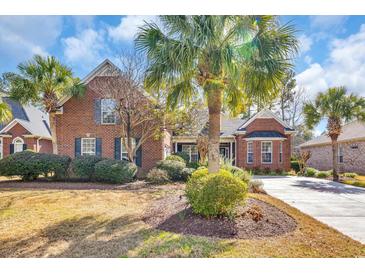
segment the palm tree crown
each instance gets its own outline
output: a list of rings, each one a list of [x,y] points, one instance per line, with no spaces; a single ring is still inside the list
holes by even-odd
[[[202,90],[208,102],[210,125],[209,137],[210,141],[209,156],[209,170],[215,172],[219,159],[217,143],[219,139],[219,114],[224,103],[233,114],[243,112],[251,98],[271,98],[282,78],[286,69],[292,68],[291,58],[297,50],[297,41],[294,35],[294,28],[290,25],[280,26],[276,17],[272,16],[160,16],[161,27],[154,23],[147,23],[141,29],[136,39],[136,49],[146,52],[149,63],[147,70],[145,82],[146,88],[155,89],[167,88],[169,92],[167,101],[172,108],[181,103],[186,103],[197,93]],[[212,162],[215,162],[214,168],[210,168]]]

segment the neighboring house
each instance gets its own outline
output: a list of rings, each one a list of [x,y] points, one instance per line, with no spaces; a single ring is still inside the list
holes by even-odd
[[[279,170],[290,170],[290,162],[292,138],[295,131],[270,110],[264,109],[250,118],[245,119],[235,118],[231,118],[225,114],[221,114],[220,154],[224,157],[231,160],[238,167],[250,169],[258,168],[262,169]],[[196,144],[198,133],[206,131],[206,125],[202,126],[200,132],[196,131],[190,135],[178,136],[173,136],[172,140],[175,152],[184,152],[188,154],[191,161],[197,161],[199,156]]]
[[[12,114],[12,120],[8,123],[0,126],[0,159],[10,154],[22,151],[28,149],[38,152],[47,153],[52,153],[52,144],[48,118],[48,115],[44,113],[35,107],[30,105],[22,105],[18,102],[13,100],[8,97],[2,97],[2,100],[10,106]]]
[[[82,155],[97,155],[102,157],[118,159],[119,160],[127,158],[127,152],[122,143],[121,137],[121,127],[115,113],[109,108],[108,98],[103,98],[97,93],[91,89],[89,84],[97,77],[101,77],[107,75],[111,68],[115,65],[107,59],[87,75],[83,80],[86,87],[86,92],[84,96],[80,98],[72,97],[66,97],[62,99],[59,105],[60,109],[56,118],[58,153],[62,155],[68,155],[71,157]],[[151,137],[137,150],[136,163],[144,173],[155,166],[157,161],[164,159],[166,155],[170,153],[171,139],[169,133],[165,132],[164,137],[157,140]],[[137,132],[134,137],[136,143],[140,137]]]
[[[365,122],[353,121],[343,126],[342,131],[338,139],[338,166],[340,172],[354,172],[362,174],[365,174]],[[332,152],[331,141],[328,136],[324,134],[300,145],[300,149],[304,151],[305,150],[311,152],[311,157],[307,162],[309,166],[321,170],[328,170],[332,169]]]

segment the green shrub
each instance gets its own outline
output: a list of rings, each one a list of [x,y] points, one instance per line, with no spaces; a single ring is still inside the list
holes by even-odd
[[[246,183],[248,183],[251,179],[251,174],[248,172],[238,167],[234,166],[224,166],[222,169],[229,171],[233,176],[237,177]]]
[[[182,174],[183,170],[186,166],[186,164],[178,161],[166,160],[162,160],[157,163],[157,168],[161,169],[166,171],[171,179],[172,180],[174,181],[183,180],[183,176]]]
[[[106,159],[95,163],[94,178],[99,181],[115,183],[126,183],[132,181],[135,176],[137,172],[137,167],[134,163],[126,161],[115,160],[111,159]]]
[[[326,178],[330,175],[325,171],[319,171],[316,175],[317,178]]]
[[[79,178],[86,179],[90,180],[94,176],[95,166],[96,163],[102,160],[102,158],[98,156],[93,156],[90,155],[86,156],[79,156],[75,158],[71,161],[71,169],[75,176]]]
[[[305,171],[305,176],[310,177],[315,177],[316,175],[319,171],[313,168],[307,167]]]
[[[20,176],[25,181],[37,179],[39,175],[43,175],[47,178],[49,174],[55,179],[62,179],[67,177],[67,171],[69,164],[71,160],[69,156],[61,156],[52,154],[36,153],[29,150],[25,151],[12,154],[5,158],[0,161],[0,175],[5,176]]]
[[[354,178],[359,175],[356,173],[344,173],[344,176],[350,178]]]
[[[196,169],[192,168],[184,168],[182,171],[181,177],[182,175],[182,180],[186,181],[192,174],[194,172],[195,172]]]
[[[296,160],[292,161],[291,162],[291,169],[293,169],[297,174],[300,170],[299,162]]]
[[[271,173],[271,169],[269,167],[265,167],[263,170],[263,172],[265,175],[269,175]]]
[[[184,159],[185,163],[186,163],[190,162],[190,158],[189,154],[188,154],[184,152],[177,152],[173,155],[176,155]]]
[[[247,192],[247,184],[238,178],[233,176],[231,173],[226,170],[221,169],[218,173],[209,174],[205,168],[194,172],[188,181],[186,188],[186,196],[194,212],[207,217],[222,215],[229,216],[233,214],[237,205],[244,202]]]
[[[259,167],[255,167],[252,169],[252,173],[255,175],[260,175],[264,174],[263,170]]]
[[[188,162],[186,166],[189,168],[197,169],[201,166],[199,162]]]
[[[282,169],[278,168],[276,169],[275,170],[276,175],[283,175],[284,173],[284,171]]]
[[[154,168],[150,170],[147,175],[147,181],[157,184],[166,183],[170,181],[170,179],[166,170],[158,169],[159,168]]]
[[[186,162],[181,156],[173,154],[174,155],[170,155],[165,158],[165,160],[177,161],[181,162],[186,163]]]

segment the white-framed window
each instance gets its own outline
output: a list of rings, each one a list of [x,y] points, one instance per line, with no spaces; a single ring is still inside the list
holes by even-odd
[[[262,142],[261,143],[261,149],[262,163],[272,163],[272,142],[270,141],[264,141]]]
[[[3,157],[3,139],[4,138],[0,137],[0,159],[4,158]]]
[[[183,144],[182,147],[182,152],[183,152],[189,155],[189,161],[192,162],[197,162],[198,160],[198,153],[197,146],[193,144]]]
[[[247,142],[247,163],[253,163],[254,158],[253,149],[253,142],[251,141],[252,142]]]
[[[123,138],[121,138],[121,159],[124,160],[129,161],[128,154],[126,147],[123,143]],[[136,140],[135,138],[131,138],[132,146],[132,148],[135,148],[136,144]],[[127,138],[125,141],[127,142]]]
[[[116,115],[115,110],[116,104],[114,99],[101,99],[101,123],[104,124],[115,124],[116,122]]]
[[[338,161],[339,163],[343,163],[344,161],[343,150],[343,146],[339,145],[338,148]]]
[[[14,153],[21,152],[23,151],[23,147],[24,143],[23,139],[19,137],[15,138],[13,141],[14,149]]]
[[[81,141],[81,155],[96,155],[96,139],[94,138],[82,138]]]
[[[169,146],[165,146],[164,149],[164,160],[167,156],[171,155],[171,148]]]
[[[279,162],[282,163],[283,161],[283,144],[284,143],[280,142],[279,151]]]

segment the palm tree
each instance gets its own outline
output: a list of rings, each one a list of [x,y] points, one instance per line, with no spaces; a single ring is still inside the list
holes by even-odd
[[[59,99],[67,95],[82,95],[85,89],[79,79],[73,77],[72,70],[62,64],[54,57],[43,57],[39,55],[35,55],[32,60],[18,65],[18,69],[19,73],[11,76],[10,81],[10,96],[21,103],[31,103],[35,105],[40,105],[50,115],[50,127],[52,135],[53,153],[57,154],[58,152],[57,146],[56,123],[56,112],[58,108]]]
[[[9,107],[5,102],[1,101],[0,102],[0,124],[6,123],[12,119],[12,113]]]
[[[297,51],[297,40],[294,35],[295,29],[290,25],[279,26],[278,17],[270,16],[160,16],[161,27],[154,23],[147,23],[141,28],[136,40],[136,48],[146,53],[148,58],[148,67],[146,72],[145,87],[150,90],[165,88],[169,90],[168,101],[169,106],[173,108],[182,103],[187,104],[194,94],[202,92],[207,100],[209,115],[209,137],[208,168],[210,173],[219,171],[219,154],[220,114],[223,104],[235,115],[244,111],[248,102],[252,97],[259,98],[263,101],[276,90],[286,70],[292,67],[291,58]]]
[[[310,130],[323,119],[327,119],[327,134],[331,139],[332,146],[333,178],[336,182],[339,180],[337,164],[338,148],[337,140],[342,130],[343,122],[355,119],[365,121],[365,99],[352,94],[348,95],[345,87],[334,87],[328,89],[326,92],[318,94],[314,102],[309,102],[305,104],[303,110],[304,112],[306,124]]]

